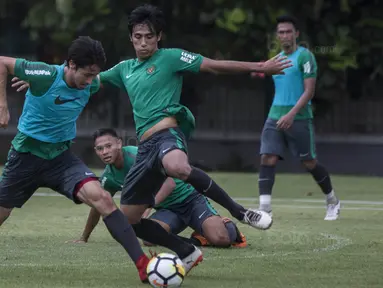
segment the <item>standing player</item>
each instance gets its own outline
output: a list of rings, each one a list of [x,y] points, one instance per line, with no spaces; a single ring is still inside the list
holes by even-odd
[[[340,202],[335,195],[329,174],[324,166],[318,163],[315,150],[313,119],[311,100],[314,95],[317,72],[317,67],[314,55],[306,48],[297,46],[296,41],[299,34],[296,21],[293,17],[283,16],[277,19],[277,37],[283,49],[280,55],[288,57],[292,62],[293,66],[285,70],[285,75],[274,75],[275,94],[272,106],[262,132],[260,153],[261,157],[261,163],[259,177],[260,209],[271,213],[271,197],[275,176],[275,169],[278,159],[284,156],[285,149],[289,148],[293,155],[298,157],[307,170],[311,174],[326,196],[327,210],[324,220],[337,220],[340,210]]]
[[[185,228],[189,226],[195,230],[190,239],[184,238],[185,241],[199,246],[207,246],[230,247],[228,246],[242,247],[246,247],[246,240],[244,236],[229,218],[221,218],[210,204],[205,197],[200,194],[191,186],[177,179],[168,178],[164,183],[156,196],[155,207],[157,211],[149,218],[157,221],[169,232],[176,234],[182,232]],[[94,139],[95,151],[97,155],[106,165],[103,173],[100,179],[102,186],[106,191],[110,192],[113,197],[116,192],[121,191],[125,177],[128,173],[133,165],[137,154],[137,147],[133,146],[128,146],[122,147],[122,142],[116,131],[112,129],[99,129],[94,134]],[[98,223],[100,215],[96,209],[92,208],[89,214],[85,228],[79,240],[73,241],[77,243],[83,243],[87,242],[93,230]]]
[[[190,166],[187,154],[187,146],[186,141],[195,127],[195,119],[191,112],[184,106],[180,104],[180,96],[182,88],[182,76],[183,72],[235,73],[257,71],[273,74],[283,73],[282,70],[290,66],[290,60],[286,62],[284,57],[277,57],[263,63],[228,61],[216,61],[179,49],[158,49],[158,43],[161,39],[164,22],[164,16],[158,8],[150,5],[145,5],[137,8],[130,13],[129,22],[130,37],[138,58],[121,62],[112,68],[100,74],[100,79],[103,84],[111,84],[125,90],[129,96],[132,105],[137,134],[139,141],[138,151],[135,162],[125,179],[121,200],[121,208],[126,214],[132,223],[145,222],[146,230],[135,233],[149,233],[157,235],[155,242],[147,241],[172,249],[182,244],[177,236],[167,233],[157,222],[141,220],[143,214],[147,208],[155,204],[155,196],[167,177],[177,178],[193,186],[197,190],[226,208],[235,218],[258,229],[268,229],[272,223],[271,217],[264,211],[248,210],[233,201],[224,190],[217,185],[206,173],[197,168]],[[196,248],[191,246],[189,252]],[[203,257],[195,253],[195,257]]]
[[[12,143],[0,182],[0,226],[9,217],[13,208],[21,208],[39,187],[48,187],[72,200],[77,204],[85,203],[97,210],[113,238],[122,245],[136,265],[141,281],[147,282],[146,268],[149,260],[142,250],[134,232],[126,217],[116,206],[110,194],[103,190],[94,173],[78,158],[70,151],[71,141],[76,137],[76,121],[92,94],[97,92],[100,85],[97,76],[106,61],[104,50],[100,42],[87,37],[80,37],[74,41],[69,48],[67,61],[63,65],[57,66],[39,62],[30,62],[25,60],[6,57],[0,57],[0,127],[6,127],[10,117],[7,105],[6,88],[8,74],[14,75],[21,79],[29,82],[30,89],[28,89],[22,114],[19,120],[18,131]]]

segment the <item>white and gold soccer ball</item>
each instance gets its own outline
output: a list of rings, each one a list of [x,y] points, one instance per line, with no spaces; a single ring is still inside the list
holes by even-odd
[[[147,267],[147,273],[149,281],[152,286],[157,288],[164,287],[179,287],[183,282],[185,275],[185,269],[183,264],[181,260],[175,255],[168,253],[160,253],[155,257],[151,259]]]

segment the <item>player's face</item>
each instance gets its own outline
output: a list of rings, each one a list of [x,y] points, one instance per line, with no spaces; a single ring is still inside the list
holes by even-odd
[[[288,49],[293,46],[296,41],[297,37],[299,36],[299,32],[297,31],[292,23],[279,23],[277,29],[277,37],[281,44],[282,48],[287,49]]]
[[[139,24],[135,26],[134,25],[131,37],[132,42],[138,58],[143,59],[149,58],[152,54],[153,55],[158,48],[158,43],[161,39],[161,32],[158,36],[152,31],[147,24]]]
[[[69,63],[69,70],[71,74],[71,80],[73,85],[78,89],[84,89],[89,85],[90,85],[100,72],[100,68],[96,65],[86,66],[82,68],[77,68],[75,64],[73,63]]]
[[[122,141],[119,139],[110,135],[99,136],[95,141],[95,151],[98,157],[106,164],[113,164],[121,152],[122,146]]]

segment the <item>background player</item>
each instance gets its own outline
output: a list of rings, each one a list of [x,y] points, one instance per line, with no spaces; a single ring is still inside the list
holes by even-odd
[[[192,186],[177,179],[168,178],[164,183],[156,196],[156,200],[155,207],[157,211],[149,218],[158,221],[167,231],[177,234],[181,232],[189,226],[195,230],[191,239],[183,238],[188,242],[200,246],[211,246],[227,247],[231,245],[238,247],[246,247],[246,240],[244,236],[229,218],[221,218],[205,197],[198,193]],[[112,198],[116,192],[121,191],[125,177],[135,162],[137,151],[137,147],[133,146],[128,146],[122,147],[122,141],[114,129],[99,129],[93,135],[96,155],[106,164],[103,175],[99,178],[103,188],[112,194]],[[100,215],[96,209],[92,208],[88,217],[85,228],[79,240],[73,242],[80,243],[87,242],[93,230],[98,223]],[[149,216],[148,210],[145,216]]]
[[[285,70],[285,75],[274,75],[275,94],[274,99],[262,132],[260,153],[261,157],[261,163],[259,177],[259,191],[260,209],[271,213],[271,197],[275,176],[275,169],[278,159],[283,158],[286,148],[289,148],[293,155],[298,157],[307,170],[311,174],[326,196],[327,210],[325,220],[337,220],[340,210],[340,202],[335,195],[329,174],[324,166],[318,163],[315,148],[313,121],[313,114],[311,106],[311,100],[314,96],[317,73],[317,67],[315,57],[308,49],[298,46],[296,41],[299,34],[297,27],[297,21],[291,16],[282,16],[277,19],[277,36],[283,51],[279,54],[287,57],[292,61],[293,66]]]
[[[98,91],[100,85],[97,76],[106,61],[104,50],[100,42],[87,37],[80,37],[74,41],[69,48],[67,61],[60,66],[6,57],[0,57],[0,127],[6,127],[10,118],[7,105],[6,88],[8,74],[14,75],[21,79],[29,82],[29,88],[27,92],[23,110],[18,125],[18,132],[12,143],[0,182],[0,226],[7,219],[14,207],[21,208],[39,187],[48,187],[72,200],[77,204],[85,203],[94,208],[103,218],[105,224],[111,234],[125,249],[136,265],[139,272],[140,280],[147,282],[146,267],[149,260],[142,250],[134,232],[126,217],[116,206],[110,194],[103,190],[94,173],[78,158],[70,150],[71,143],[76,135],[76,121],[92,94]]]

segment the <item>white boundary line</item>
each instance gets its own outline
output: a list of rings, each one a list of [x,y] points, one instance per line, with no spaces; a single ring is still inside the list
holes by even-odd
[[[302,209],[325,209],[325,201],[318,199],[288,199],[278,198],[273,200],[273,202],[277,202],[304,203],[321,203],[321,206],[307,205],[301,206],[303,205],[291,204],[273,204],[273,207],[287,208]],[[377,206],[383,205],[383,201],[375,201],[353,200],[341,200],[342,210],[371,211],[383,211],[383,207],[344,207],[344,204],[374,205]],[[37,192],[32,196],[41,197],[65,197],[60,194],[52,192],[52,193]],[[255,198],[237,197],[232,199],[236,201],[249,202],[258,202],[258,199]],[[114,198],[119,199],[121,195],[115,195]]]

